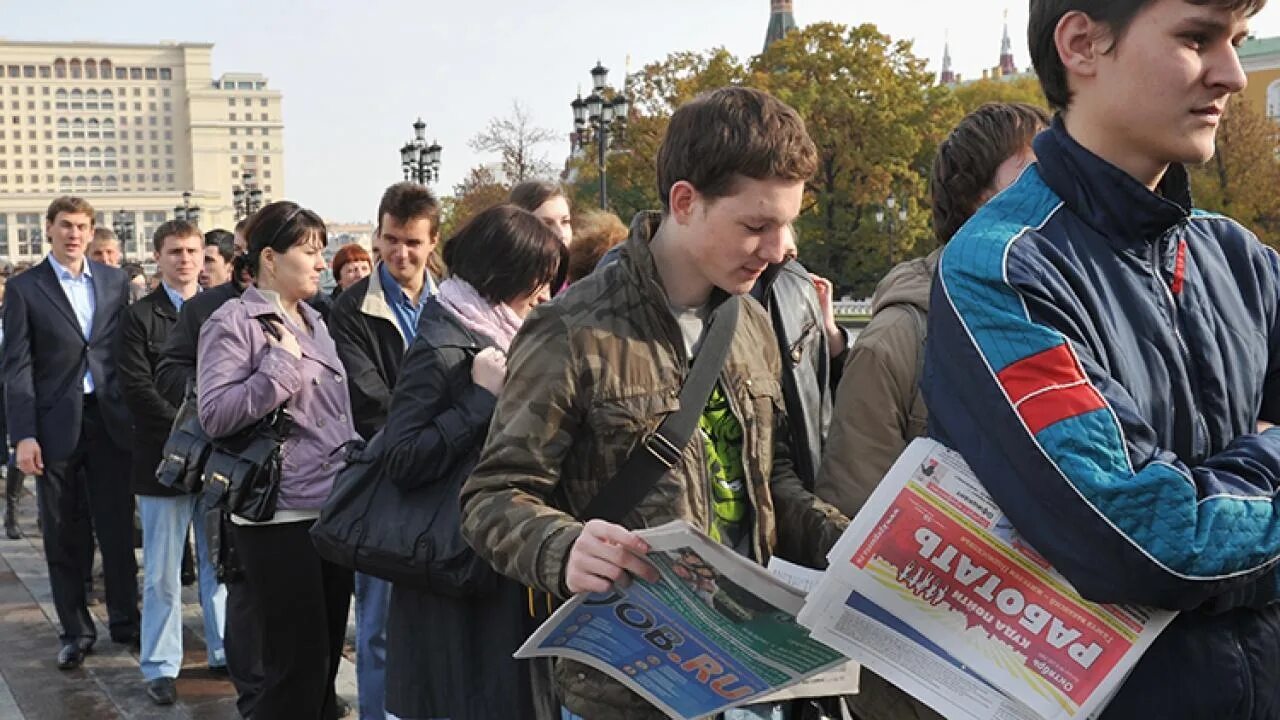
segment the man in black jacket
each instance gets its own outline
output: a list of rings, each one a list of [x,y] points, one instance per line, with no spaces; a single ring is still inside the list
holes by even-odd
[[[382,258],[371,274],[338,296],[327,322],[346,370],[355,426],[363,438],[370,438],[385,425],[392,392],[406,348],[416,335],[422,304],[435,290],[429,268],[439,237],[439,204],[430,191],[420,185],[405,182],[387,188],[380,202],[376,235]],[[357,572],[355,585],[357,676],[361,717],[385,717],[385,696],[386,622],[390,597],[390,583]]]
[[[46,230],[53,250],[43,263],[9,281],[4,306],[4,386],[9,434],[16,442],[18,467],[25,473],[39,476],[39,505],[54,602],[62,629],[58,665],[62,670],[79,667],[97,639],[85,592],[85,522],[80,500],[86,492],[103,560],[111,637],[119,643],[134,643],[138,633],[136,562],[133,551],[133,498],[128,486],[130,420],[118,387],[113,352],[114,340],[129,297],[127,274],[84,258],[94,225],[94,208],[81,198],[63,197],[53,201],[46,214]]]
[[[200,589],[208,664],[212,669],[226,666],[222,637],[226,591],[216,579],[205,541],[203,495],[187,495],[157,482],[156,471],[177,407],[157,392],[154,380],[159,353],[184,304],[196,295],[204,241],[197,227],[182,219],[161,224],[154,236],[155,257],[162,279],[161,286],[132,305],[125,313],[117,351],[118,372],[125,397],[135,419],[132,488],[137,497],[143,529],[144,583],[140,663],[148,695],[156,704],[167,705],[176,701],[175,680],[182,666],[182,608],[180,566],[190,527],[195,523]]]

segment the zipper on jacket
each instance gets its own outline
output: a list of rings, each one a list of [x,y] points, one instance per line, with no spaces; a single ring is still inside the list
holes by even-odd
[[[1240,657],[1242,673],[1242,685],[1244,705],[1248,714],[1252,715],[1256,706],[1253,678],[1247,654],[1240,639],[1237,627],[1232,627],[1230,631],[1234,648]]]
[[[1172,292],[1161,271],[1164,245],[1183,224],[1179,223],[1176,227],[1168,231],[1154,244],[1152,256],[1151,273],[1162,291],[1169,308],[1169,321],[1179,347],[1181,358],[1191,391],[1190,399],[1194,425],[1191,452],[1198,452],[1199,446],[1208,449],[1209,437],[1207,425],[1199,406],[1199,396],[1200,390],[1197,370],[1181,330],[1180,316],[1177,301]]]

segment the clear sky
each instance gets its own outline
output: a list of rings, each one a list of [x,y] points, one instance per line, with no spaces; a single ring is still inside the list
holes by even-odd
[[[419,115],[428,123],[428,136],[443,145],[442,182],[436,187],[446,195],[471,166],[493,159],[474,154],[466,143],[492,117],[508,113],[514,99],[525,104],[537,125],[564,132],[564,141],[546,146],[548,156],[559,164],[567,153],[572,117],[569,105],[579,87],[590,87],[589,71],[599,57],[619,81],[629,55],[634,69],[674,51],[724,47],[741,57],[760,52],[769,16],[769,0],[603,0],[595,2],[492,0],[215,0],[198,3],[151,0],[0,0],[0,36],[17,40],[82,40],[149,43],[164,40],[214,42],[214,74],[230,71],[262,72],[284,96],[285,162],[288,196],[333,220],[372,220],[381,190],[401,177],[398,150],[412,133],[411,124]],[[794,0],[799,25],[826,20],[847,24],[873,22],[893,37],[914,38],[917,54],[940,61],[944,39],[949,36],[955,70],[970,78],[997,63],[1005,9],[1019,67],[1029,66],[1025,37],[1027,1],[987,0]],[[1280,35],[1279,0],[1253,20],[1253,28],[1259,36]]]

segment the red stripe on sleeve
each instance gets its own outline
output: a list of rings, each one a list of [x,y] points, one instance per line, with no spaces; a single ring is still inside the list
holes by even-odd
[[[1018,407],[1018,411],[1032,434],[1037,434],[1042,430],[1061,421],[1103,408],[1106,404],[1099,392],[1091,384],[1081,384],[1070,387],[1051,390],[1028,400]]]
[[[1014,363],[998,373],[998,379],[1012,403],[1017,404],[1029,396],[1055,386],[1072,385],[1086,379],[1068,345],[1064,343],[1051,349],[1028,357]]]

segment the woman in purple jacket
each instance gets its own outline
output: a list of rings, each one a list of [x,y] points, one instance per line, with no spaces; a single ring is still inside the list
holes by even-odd
[[[255,214],[246,229],[248,244],[247,262],[257,281],[240,298],[228,301],[202,326],[198,349],[199,417],[207,433],[218,438],[245,428],[285,403],[295,422],[283,446],[282,478],[276,514],[269,522],[253,523],[232,514],[234,540],[245,574],[244,582],[231,584],[231,593],[245,592],[260,630],[264,680],[254,711],[255,717],[319,720],[333,716],[336,701],[334,681],[339,664],[353,582],[352,572],[320,559],[308,535],[341,465],[341,454],[333,451],[355,437],[343,367],[321,316],[304,302],[317,292],[319,277],[324,268],[325,227],[318,215],[291,202],[275,202]],[[261,326],[264,318],[281,332],[279,341],[269,336]],[[234,621],[226,633],[237,633]]]

